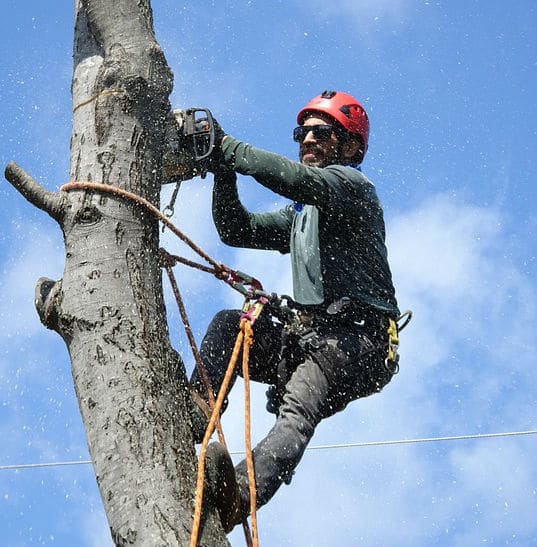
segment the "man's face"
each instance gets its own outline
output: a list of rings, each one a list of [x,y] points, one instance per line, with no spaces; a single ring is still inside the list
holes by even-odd
[[[334,131],[330,135],[328,139],[317,139],[312,131],[306,134],[304,140],[300,143],[299,154],[299,158],[302,163],[309,166],[320,167],[340,163],[340,159],[341,152],[338,139]],[[322,115],[321,113],[310,116],[303,123],[303,127],[321,125],[333,125],[334,123],[331,117]]]

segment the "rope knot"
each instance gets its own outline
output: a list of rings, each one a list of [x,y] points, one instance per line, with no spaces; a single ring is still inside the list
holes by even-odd
[[[170,254],[167,250],[161,247],[160,249],[159,247],[159,256],[160,266],[164,268],[170,268],[176,265],[177,261],[174,256]]]
[[[220,265],[215,266],[215,269],[214,274],[216,278],[220,280],[225,281],[227,280],[231,271],[228,267],[223,264],[218,264]]]

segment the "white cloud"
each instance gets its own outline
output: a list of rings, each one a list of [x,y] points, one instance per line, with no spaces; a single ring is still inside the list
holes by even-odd
[[[409,343],[421,366],[432,366],[454,355],[455,344],[473,345],[476,351],[504,361],[520,350],[512,345],[513,338],[519,342],[521,330],[517,327],[536,317],[535,289],[504,252],[505,241],[500,214],[494,209],[470,206],[445,196],[438,196],[428,200],[410,212],[393,219],[388,226],[388,246],[401,308],[411,307],[416,313],[408,333],[403,335],[403,344]]]
[[[430,294],[435,300],[446,300],[445,291],[449,292],[448,302],[467,298],[477,292],[478,297],[483,297],[483,290],[479,283],[487,273],[481,270],[481,266],[490,266],[482,259],[496,244],[496,237],[500,230],[499,218],[495,211],[458,203],[447,196],[434,196],[414,210],[395,219],[389,224],[389,245],[391,260],[398,277],[401,290],[420,295]]]
[[[535,487],[537,476],[529,454],[534,454],[537,444],[535,438],[505,440],[499,443],[483,443],[454,448],[450,455],[452,468],[456,481],[452,490],[452,495],[462,492],[464,497],[470,502],[465,504],[466,511],[472,514],[475,525],[457,535],[454,547],[463,547],[485,543],[496,543],[503,536],[513,539],[513,545],[522,545],[523,540],[533,533],[537,506],[537,499],[535,495]],[[517,516],[516,521],[512,519],[513,515]]]

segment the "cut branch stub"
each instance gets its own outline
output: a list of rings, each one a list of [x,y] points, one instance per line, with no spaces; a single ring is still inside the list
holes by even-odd
[[[61,301],[62,297],[61,286],[61,281],[56,281],[43,277],[37,281],[35,292],[35,306],[42,323],[48,328],[59,332],[58,318],[61,313]]]
[[[61,217],[63,199],[61,194],[48,191],[36,182],[24,169],[17,165],[14,161],[10,161],[5,169],[5,178],[33,205],[46,212],[53,218],[59,222]]]

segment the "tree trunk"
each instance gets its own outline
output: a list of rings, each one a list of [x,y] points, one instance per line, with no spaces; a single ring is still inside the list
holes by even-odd
[[[112,195],[80,190],[58,193],[46,192],[21,169],[11,162],[6,169],[6,177],[26,198],[56,219],[63,230],[66,252],[65,270],[62,281],[39,280],[36,290],[36,307],[43,323],[63,336],[70,355],[75,387],[98,483],[115,545],[180,546],[189,544],[195,483],[196,461],[190,422],[187,382],[181,357],[170,346],[162,290],[158,251],[158,222],[140,207]],[[161,181],[160,162],[170,110],[168,98],[173,77],[154,35],[150,0],[76,0],[70,181],[96,181],[129,190],[158,205]],[[228,545],[213,509],[207,509],[199,545]]]

